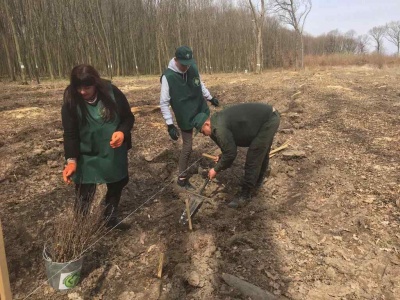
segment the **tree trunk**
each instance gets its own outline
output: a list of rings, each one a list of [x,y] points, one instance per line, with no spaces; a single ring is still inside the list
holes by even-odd
[[[252,1],[253,0],[249,0],[249,2],[253,18],[254,26],[254,30],[256,42],[256,47],[255,56],[256,63],[255,70],[256,74],[260,74],[261,72],[263,62],[262,59],[262,52],[263,46],[262,48],[263,40],[262,31],[264,22],[265,10],[265,2],[264,0],[260,0],[261,6],[259,15],[257,14],[256,9]]]
[[[261,72],[261,65],[262,57],[261,59],[262,53],[261,54],[262,44],[262,34],[261,29],[260,27],[256,25],[257,42],[256,51],[256,65],[255,70],[256,74],[260,74]]]
[[[52,61],[49,49],[47,48],[49,48],[45,32],[43,32],[43,38],[44,46],[45,56],[48,68],[48,71],[50,75],[51,80],[54,80],[54,74],[53,70]]]
[[[33,70],[34,68],[34,74],[38,85],[39,84],[40,84],[39,72],[38,65],[38,61],[37,57],[36,52],[35,38],[34,37],[30,40],[32,40],[32,48],[34,63]]]
[[[2,31],[2,35],[1,33],[4,49],[5,47],[7,61],[7,65],[9,73],[9,76],[12,81],[16,81],[16,79],[13,67],[12,66],[11,59],[9,51],[6,40],[5,35]]]
[[[7,2],[4,0],[6,14],[8,19],[11,26],[11,29],[15,45],[18,61],[21,73],[21,79],[23,84],[27,84],[25,66],[22,59],[18,37],[13,19],[10,14]]]
[[[156,35],[156,39],[157,55],[159,71],[159,75],[160,74],[162,73],[161,56],[161,49],[162,45],[161,44],[161,40],[159,36],[159,32],[157,30]]]
[[[136,52],[135,47],[134,40],[131,34],[132,47],[134,62],[134,66],[136,74],[136,76],[139,76],[139,74],[137,60]]]
[[[179,5],[175,8],[177,9],[177,13],[176,20],[177,24],[178,40],[178,45],[182,45],[181,28],[181,18],[180,11],[180,7]]]
[[[304,69],[304,41],[303,36],[300,32],[301,51],[301,57],[300,55],[301,61],[301,69]]]
[[[31,35],[31,41],[33,60],[33,65],[35,66],[32,66],[34,75],[36,79],[37,84],[40,84],[39,70],[38,67],[38,60],[37,53],[35,28],[32,23],[30,35]],[[37,16],[33,17],[32,12],[33,11],[32,7],[29,6],[28,8],[30,20],[32,20]]]

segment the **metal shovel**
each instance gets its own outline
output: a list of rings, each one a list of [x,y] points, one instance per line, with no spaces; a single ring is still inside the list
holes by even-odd
[[[204,196],[202,196],[202,194],[204,190],[207,185],[211,180],[207,178],[197,194],[192,193],[189,197],[189,207],[191,220],[198,211],[202,205],[204,201]],[[188,223],[188,217],[187,219],[186,209],[185,209],[182,214],[179,221],[180,224],[185,225]]]

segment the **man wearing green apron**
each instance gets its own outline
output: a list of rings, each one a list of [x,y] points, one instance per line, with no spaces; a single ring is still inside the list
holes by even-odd
[[[178,185],[186,189],[195,189],[190,183],[188,177],[188,170],[189,160],[192,150],[192,145],[193,127],[191,123],[193,119],[198,113],[202,112],[209,115],[209,108],[207,102],[215,106],[219,106],[219,100],[212,96],[201,80],[197,66],[193,58],[193,52],[187,45],[176,48],[175,57],[170,60],[168,67],[164,72],[161,78],[160,109],[167,125],[167,129],[170,136],[174,141],[178,140],[180,134],[173,122],[173,118],[169,106],[171,106],[175,116],[176,121],[181,131],[183,144],[179,160],[179,172],[177,182]]]
[[[96,189],[96,184],[107,184],[107,193],[105,197],[105,214],[107,227],[121,229],[128,229],[129,225],[119,222],[117,211],[123,187],[129,182],[127,151],[132,147],[131,138],[131,132],[134,122],[134,118],[125,95],[115,86],[105,80],[101,79],[97,71],[91,65],[78,65],[72,69],[70,83],[64,93],[64,102],[62,108],[62,122],[64,130],[64,148],[67,164],[63,172],[64,181],[68,183],[74,181],[77,195],[76,206],[82,213],[88,213],[90,205]]]

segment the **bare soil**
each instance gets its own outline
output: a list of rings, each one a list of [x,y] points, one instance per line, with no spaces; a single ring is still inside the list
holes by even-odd
[[[205,195],[209,198],[194,219],[194,230],[190,231],[178,223],[187,194],[176,187],[177,165],[181,141],[170,141],[160,110],[137,112],[133,133],[134,148],[129,153],[130,182],[122,194],[121,214],[132,227],[128,232],[113,231],[97,242],[86,254],[81,281],[77,288],[67,292],[56,292],[47,284],[42,251],[51,223],[73,202],[74,188],[62,182],[63,152],[60,112],[63,91],[68,81],[23,85],[1,81],[0,108],[0,215],[4,233],[8,265],[14,299],[249,299],[225,283],[221,277],[223,273],[232,274],[281,297],[292,299],[400,299],[400,235],[399,226],[400,159],[400,68],[380,69],[366,66],[358,67],[313,69],[301,72],[287,71],[266,71],[262,75],[246,74],[224,74],[202,75],[209,90],[221,100],[222,106],[242,102],[269,102],[282,113],[281,125],[274,142],[273,149],[290,139],[289,153],[280,152],[271,159],[272,173],[250,204],[239,210],[229,209],[226,205],[239,189],[247,149],[241,149],[233,167],[223,172],[206,188]],[[116,78],[112,81],[126,94],[131,106],[158,105],[159,93],[159,78],[143,76],[138,78]],[[200,155],[204,152],[215,154],[217,149],[208,137],[196,136],[191,160],[192,182],[199,188],[212,161]],[[160,252],[166,253],[162,279],[156,277]]]

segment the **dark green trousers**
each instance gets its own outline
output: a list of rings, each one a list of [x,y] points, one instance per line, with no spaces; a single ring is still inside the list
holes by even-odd
[[[245,173],[244,177],[243,188],[251,189],[255,187],[258,180],[262,179],[264,177],[269,164],[269,154],[274,137],[278,129],[280,122],[280,118],[279,114],[276,110],[272,116],[270,120],[264,124],[257,135],[253,140],[248,149],[246,158],[245,167]]]

